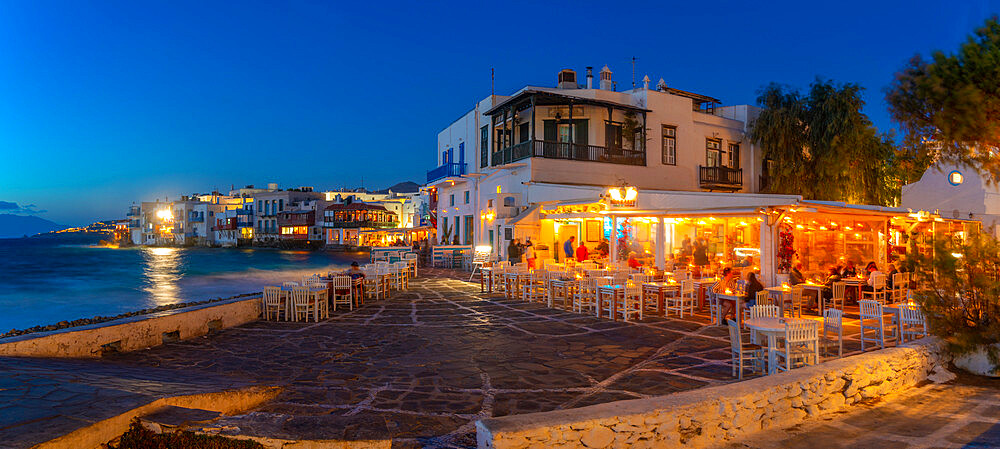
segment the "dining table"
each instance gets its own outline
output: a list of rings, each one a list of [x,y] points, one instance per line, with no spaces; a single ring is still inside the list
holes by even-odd
[[[713,277],[704,277],[697,279],[693,279],[694,283],[694,287],[697,292],[697,297],[699,310],[703,310],[705,305],[706,293],[706,289],[711,286],[719,280]]]
[[[326,284],[327,281],[320,279],[307,279],[311,282],[306,287],[311,297],[314,302],[318,301],[317,293],[327,291],[329,287]],[[291,286],[281,285],[281,292],[285,298],[285,312],[286,320],[293,312],[293,305],[291,299],[291,293],[294,288],[299,288],[299,286]],[[313,308],[316,321],[318,321],[319,313],[319,309],[318,304],[315,305],[318,306]],[[321,287],[312,285],[312,283],[320,284],[321,283],[325,285]]]
[[[610,301],[609,308],[609,319],[613,320],[613,321],[617,319],[617,306],[619,297],[623,298],[625,294],[625,284],[609,284],[607,285],[599,285],[597,289],[596,298],[596,316],[600,319],[602,311],[604,299]]]
[[[645,308],[646,302],[650,296],[657,298],[656,307],[656,314],[659,316],[666,316],[665,298],[668,296],[680,295],[680,283],[674,282],[648,282],[642,284],[642,307]]]
[[[569,309],[572,305],[572,297],[576,290],[578,283],[578,279],[574,278],[552,278],[548,280],[547,297],[547,303],[549,308],[553,308],[555,299],[563,299],[563,309]]]
[[[493,289],[493,281],[492,277],[493,273],[493,267],[480,267],[481,280],[480,284],[481,292],[492,293]]]
[[[775,298],[775,303],[779,308],[780,313],[783,317],[784,313],[784,302],[785,296],[791,294],[791,288],[786,286],[774,286],[770,287],[765,287],[764,290],[768,292],[770,297]]]

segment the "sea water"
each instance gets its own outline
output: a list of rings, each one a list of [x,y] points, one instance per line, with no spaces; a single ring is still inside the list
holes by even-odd
[[[352,261],[367,262],[367,253],[336,253],[320,251],[290,251],[260,248],[246,249],[200,248],[110,248],[99,245],[99,235],[60,234],[54,236],[14,239],[0,239],[0,332],[97,316],[110,316],[162,305],[229,297],[245,293],[260,292],[264,286],[299,280],[314,273],[345,270]]]

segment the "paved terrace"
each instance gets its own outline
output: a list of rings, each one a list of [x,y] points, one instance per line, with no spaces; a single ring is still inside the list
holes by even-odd
[[[218,425],[231,432],[291,439],[341,439],[394,438],[394,447],[475,447],[474,421],[485,417],[553,410],[670,393],[732,381],[728,333],[724,327],[709,326],[705,315],[685,319],[652,317],[631,325],[480,293],[479,285],[458,280],[468,274],[426,268],[407,290],[350,312],[336,312],[330,320],[318,323],[256,322],[205,337],[93,361],[14,360],[0,358],[0,398],[13,400],[0,403],[0,446],[24,447],[126,410],[156,397],[248,385],[277,385],[286,388],[278,398],[255,412],[227,419]],[[853,338],[845,344],[845,353],[860,348]],[[856,322],[847,321],[847,333],[857,334]]]

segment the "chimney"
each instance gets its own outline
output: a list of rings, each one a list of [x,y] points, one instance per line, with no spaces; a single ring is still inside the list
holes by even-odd
[[[647,74],[642,80],[643,84],[643,89],[648,91],[649,87],[650,80]]]
[[[668,87],[664,79],[660,78],[658,82],[656,87],[658,91],[664,92],[666,91]]]
[[[593,67],[589,66],[587,67],[586,68],[586,88],[588,89],[592,89],[593,76],[592,71]]]
[[[576,72],[569,69],[565,69],[560,71],[558,75],[558,88],[565,89],[575,89],[579,88],[577,81]]]
[[[606,64],[600,72],[600,89],[609,91],[614,90],[613,82],[611,78],[613,74]]]
[[[268,183],[267,186],[268,190],[277,190],[278,188],[278,184],[276,183]]]

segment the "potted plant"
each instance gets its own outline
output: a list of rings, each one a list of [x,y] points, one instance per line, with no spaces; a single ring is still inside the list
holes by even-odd
[[[953,356],[955,365],[972,373],[1000,378],[1000,243],[990,235],[982,233],[974,233],[965,239],[952,239],[934,242],[934,251],[923,255],[916,248],[916,239],[912,237],[910,255],[903,264],[922,288],[913,290],[913,299],[920,307],[928,321],[929,332],[945,340]]]

